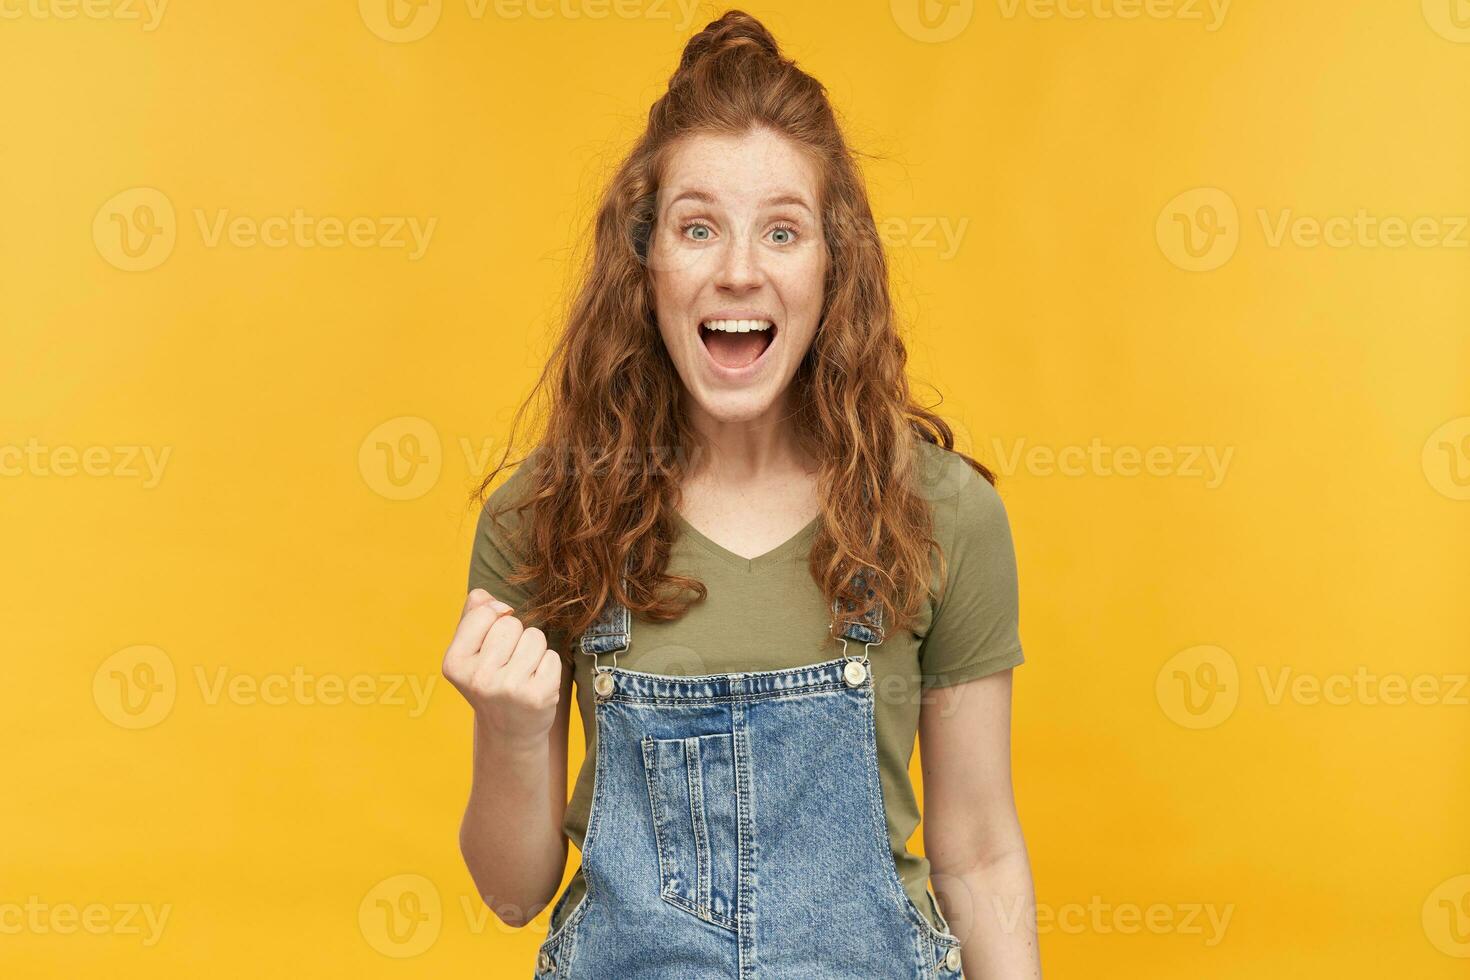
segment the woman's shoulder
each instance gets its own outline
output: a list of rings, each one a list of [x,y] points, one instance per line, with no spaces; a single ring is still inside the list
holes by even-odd
[[[923,440],[919,440],[917,469],[919,493],[929,501],[933,514],[936,539],[943,544],[958,540],[993,538],[1000,531],[1005,530],[1008,545],[1008,524],[1004,503],[998,489],[960,453]]]
[[[485,498],[482,508],[482,520],[486,509],[500,512],[500,521],[513,527],[520,525],[525,516],[516,513],[515,507],[529,498],[534,491],[534,472],[533,460],[529,458],[521,462],[507,467],[507,474]]]

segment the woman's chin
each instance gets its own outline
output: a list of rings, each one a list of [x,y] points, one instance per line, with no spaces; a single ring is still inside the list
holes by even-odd
[[[719,423],[738,423],[752,421],[759,418],[769,411],[774,401],[766,386],[757,384],[735,389],[701,389],[692,393],[692,400],[697,409],[708,418]]]

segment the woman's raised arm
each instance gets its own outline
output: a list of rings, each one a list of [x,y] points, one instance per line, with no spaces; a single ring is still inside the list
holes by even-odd
[[[529,922],[554,898],[565,868],[568,844],[562,829],[566,803],[567,747],[572,681],[571,670],[547,644],[544,633],[536,627],[525,628],[509,607],[478,587],[469,593],[457,631],[444,656],[443,673],[474,708],[473,776],[470,794],[460,829],[460,850],[481,897],[501,921],[518,928]]]

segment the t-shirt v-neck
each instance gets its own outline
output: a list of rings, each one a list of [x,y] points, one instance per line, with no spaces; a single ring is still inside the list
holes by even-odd
[[[675,511],[675,517],[683,533],[716,558],[738,569],[750,572],[760,571],[772,564],[783,561],[795,551],[807,545],[820,524],[821,514],[814,517],[808,524],[785,541],[760,555],[750,558],[739,555],[720,545],[701,532],[680,513]]]

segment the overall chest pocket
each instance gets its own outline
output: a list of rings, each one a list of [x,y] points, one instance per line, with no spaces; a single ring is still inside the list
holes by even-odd
[[[669,903],[704,920],[735,931],[738,881],[738,802],[732,734],[722,733],[671,739],[642,738],[642,752],[659,862],[660,896]]]

